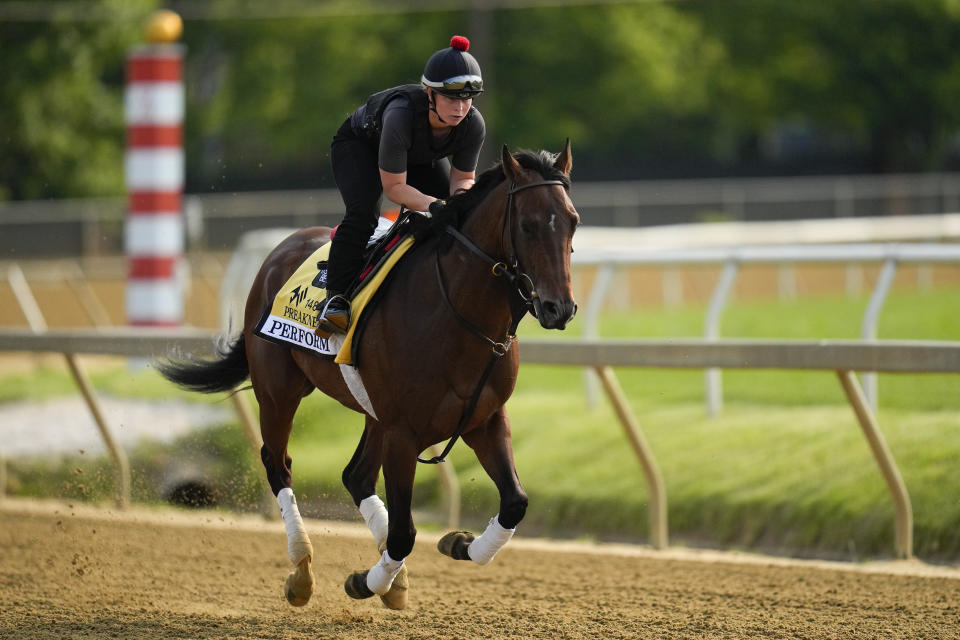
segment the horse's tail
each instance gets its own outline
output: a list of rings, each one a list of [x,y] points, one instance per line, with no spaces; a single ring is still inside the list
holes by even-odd
[[[232,344],[223,344],[216,347],[217,359],[207,360],[191,358],[177,361],[169,360],[156,363],[156,368],[165,378],[186,389],[203,393],[214,393],[232,390],[249,377],[249,367],[246,355],[244,337],[242,333]]]

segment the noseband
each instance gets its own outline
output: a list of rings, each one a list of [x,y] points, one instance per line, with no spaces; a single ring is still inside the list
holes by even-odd
[[[531,277],[520,269],[512,227],[513,197],[517,192],[536,187],[562,185],[566,190],[567,186],[562,180],[543,180],[522,185],[511,184],[507,194],[501,232],[501,251],[504,247],[504,238],[509,228],[511,255],[506,261],[494,259],[454,227],[447,225],[444,231],[491,266],[491,274],[495,277],[503,277],[510,287],[509,298],[512,320],[504,339],[498,343],[457,311],[449,297],[440,266],[440,251],[438,246],[436,253],[435,268],[441,296],[448,308],[463,326],[492,347],[492,355],[463,411],[458,426],[440,455],[427,459],[417,458],[419,463],[436,464],[443,462],[463,432],[476,407],[480,395],[498,359],[507,353],[516,337],[517,327],[528,310],[537,318],[541,310],[540,299]]]

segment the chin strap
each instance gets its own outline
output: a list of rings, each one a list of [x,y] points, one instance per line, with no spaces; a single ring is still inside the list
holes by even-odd
[[[436,103],[435,94],[431,91],[429,95],[429,110],[433,112],[441,123],[445,125],[449,125],[439,114],[436,108]]]

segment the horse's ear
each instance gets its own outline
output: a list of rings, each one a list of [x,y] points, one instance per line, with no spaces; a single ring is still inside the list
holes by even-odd
[[[553,166],[564,174],[564,175],[569,176],[572,168],[572,160],[570,140],[567,137],[564,149],[558,155]]]
[[[506,144],[504,144],[502,148],[501,159],[502,168],[505,176],[509,181],[514,183],[518,182],[522,174],[522,168],[510,152]]]

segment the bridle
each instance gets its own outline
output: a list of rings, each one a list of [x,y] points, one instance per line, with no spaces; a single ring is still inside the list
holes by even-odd
[[[501,252],[505,254],[505,236],[510,232],[510,256],[505,260],[499,260],[491,256],[455,228],[447,224],[444,231],[475,255],[490,265],[490,272],[494,277],[503,278],[509,288],[508,293],[511,312],[511,322],[501,342],[489,337],[456,309],[450,299],[440,266],[440,249],[438,244],[436,253],[435,266],[437,281],[443,299],[447,307],[464,327],[477,337],[491,346],[492,354],[473,393],[465,406],[457,427],[441,454],[430,459],[417,458],[419,463],[436,464],[443,462],[463,432],[474,411],[480,395],[497,361],[509,351],[516,337],[516,330],[524,315],[529,311],[537,318],[541,312],[541,300],[531,277],[520,269],[512,226],[514,195],[518,192],[537,187],[561,186],[568,190],[568,185],[563,180],[542,180],[521,185],[511,184],[507,192],[500,243]]]
[[[541,310],[541,300],[531,277],[520,268],[512,226],[514,194],[531,188],[549,186],[561,186],[567,189],[567,184],[560,180],[542,180],[517,186],[513,182],[507,192],[500,239],[501,252],[505,254],[505,237],[510,231],[510,257],[505,260],[497,260],[481,249],[472,241],[455,228],[449,225],[445,226],[445,232],[490,266],[493,277],[503,277],[508,286],[513,320],[513,324],[506,334],[507,343],[499,343],[488,337],[454,308],[449,298],[440,268],[438,249],[436,256],[436,275],[443,299],[454,314],[470,331],[492,346],[496,352],[500,346],[507,344],[500,355],[505,354],[513,338],[516,326],[528,310],[534,317],[539,317]]]

